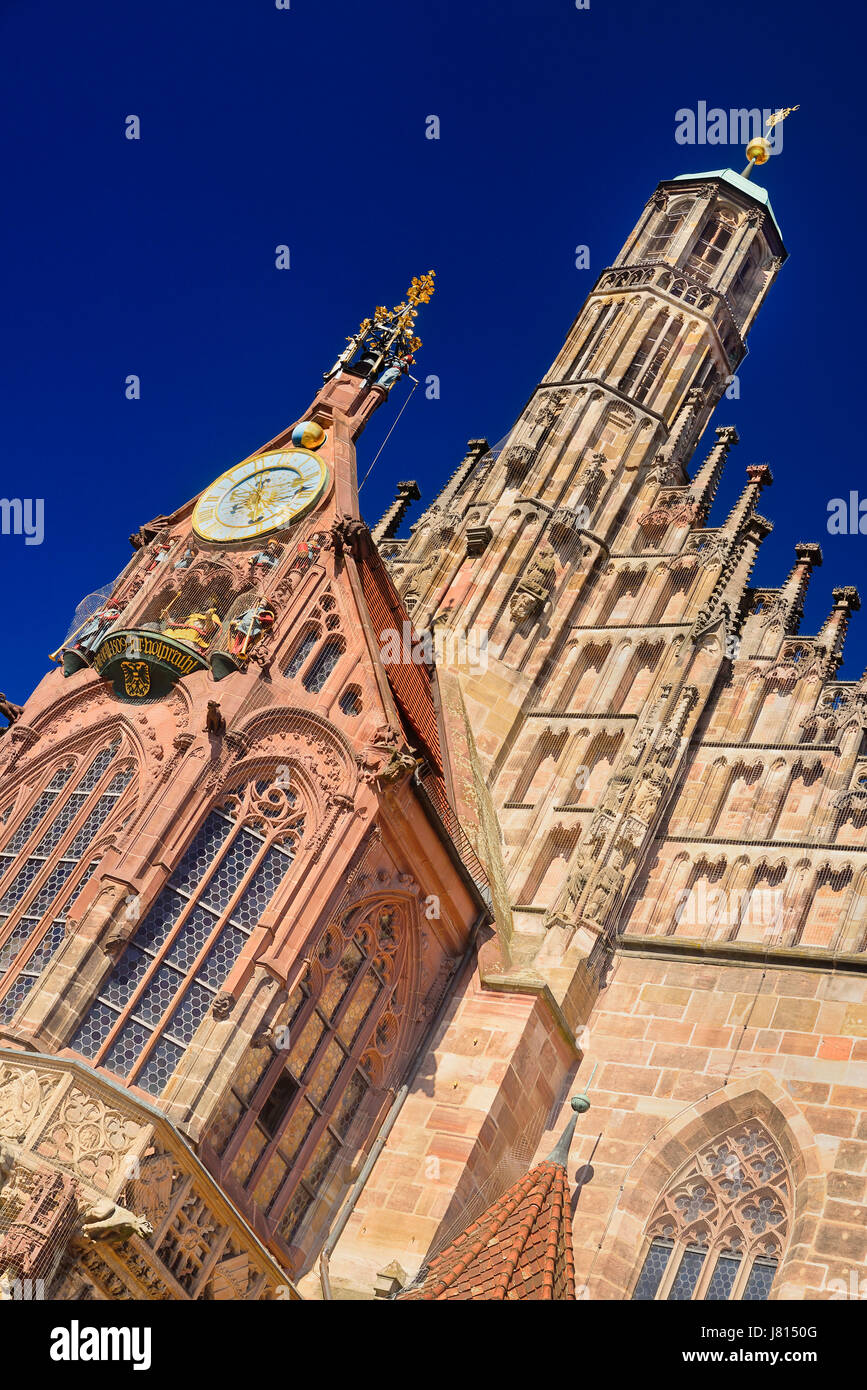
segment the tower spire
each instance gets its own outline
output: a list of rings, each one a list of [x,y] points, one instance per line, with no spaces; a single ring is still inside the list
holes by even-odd
[[[389,310],[384,306],[376,306],[372,317],[364,318],[355,334],[347,338],[347,346],[324,376],[325,382],[346,372],[388,387],[402,374],[407,372],[413,361],[413,355],[423,344],[415,333],[415,323],[419,306],[429,302],[435,290],[435,273],[432,269],[425,275],[413,277],[403,301]]]
[[[574,1113],[552,1151],[548,1156],[547,1161],[561,1165],[565,1168],[568,1162],[569,1151],[579,1115],[585,1114],[590,1107],[589,1090],[598,1067],[598,1062],[594,1066],[584,1091],[580,1092],[571,1098],[570,1104]]]

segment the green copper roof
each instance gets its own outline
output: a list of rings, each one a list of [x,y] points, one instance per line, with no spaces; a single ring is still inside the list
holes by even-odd
[[[720,179],[764,206],[767,210],[779,235],[782,239],[781,230],[772,209],[767,191],[763,188],[730,169],[720,169],[718,170],[692,174],[684,174],[677,177],[670,182],[701,180],[706,179]]]

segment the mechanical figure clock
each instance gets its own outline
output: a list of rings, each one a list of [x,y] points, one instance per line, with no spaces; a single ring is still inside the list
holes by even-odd
[[[192,517],[193,530],[203,540],[222,543],[252,539],[289,526],[306,514],[324,494],[329,480],[327,465],[310,449],[302,446],[259,454],[236,465],[211,484],[199,498]]]

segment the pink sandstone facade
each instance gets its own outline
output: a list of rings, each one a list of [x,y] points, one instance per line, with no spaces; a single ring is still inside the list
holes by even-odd
[[[404,540],[396,534],[417,487],[408,482],[372,533],[359,520],[354,443],[405,361],[353,342],[303,416],[247,462],[298,453],[323,479],[315,499],[295,518],[234,541],[207,529],[199,499],[141,529],[133,558],[0,743],[0,1284],[40,1277],[56,1299],[542,1298],[825,1299],[867,1275],[866,684],[836,679],[856,589],[841,587],[817,636],[800,634],[804,595],[822,552],[804,542],[779,588],[754,588],[750,574],[770,524],[757,509],[771,469],[755,464],[729,516],[707,523],[737,433],[720,426],[704,459],[692,454],[745,351],[745,339],[786,254],[765,191],[728,170],[661,183],[613,266],[601,274],[553,364],[499,450],[479,439]],[[266,486],[254,471],[254,511]]]

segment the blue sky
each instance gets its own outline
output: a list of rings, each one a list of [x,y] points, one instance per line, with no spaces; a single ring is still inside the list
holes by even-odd
[[[827,534],[828,500],[862,486],[863,310],[852,265],[864,232],[863,133],[849,99],[863,87],[861,50],[844,7],[731,2],[724,7],[594,0],[580,12],[572,0],[376,0],[292,0],[288,11],[267,0],[5,4],[0,12],[6,213],[0,226],[7,339],[3,374],[4,496],[45,498],[44,544],[0,535],[3,605],[0,689],[22,702],[44,672],[80,598],[112,580],[130,557],[128,534],[156,514],[172,510],[302,412],[347,335],[376,303],[395,303],[413,274],[436,268],[438,292],[421,319],[420,373],[440,376],[440,400],[416,392],[361,495],[367,520],[376,520],[400,478],[415,477],[428,500],[462,457],[468,437],[501,438],[548,365],[596,276],[613,258],[659,179],[745,162],[741,147],[677,145],[676,111],[694,106],[770,108],[801,103],[784,128],[783,150],[761,172],[791,254],[751,336],[738,401],[723,401],[712,424],[735,423],[741,436],[719,502],[723,510],[742,485],[748,463],[769,461],[776,478],[761,507],[774,524],[754,580],[775,585],[790,570],[796,540],[820,540],[826,560],[813,582],[803,631],[814,632],[830,608],[832,586],[864,583],[865,537]],[[360,443],[361,473],[368,467],[407,389],[402,382]],[[856,679],[867,664],[867,612],[855,618],[843,676]],[[124,139],[127,115],[141,117],[141,140]],[[141,377],[141,400],[124,399],[127,375]],[[291,270],[275,269],[277,245],[291,247]],[[590,270],[576,270],[574,247],[590,247]],[[425,139],[426,117],[440,117],[441,139]]]

